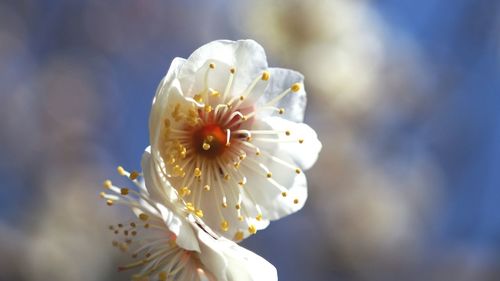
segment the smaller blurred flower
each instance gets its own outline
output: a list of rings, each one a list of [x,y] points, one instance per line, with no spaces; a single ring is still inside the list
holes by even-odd
[[[139,190],[117,187],[108,180],[104,181],[104,187],[109,193],[102,192],[101,197],[105,199],[108,205],[126,205],[136,214],[137,219],[109,226],[109,229],[121,238],[113,241],[114,246],[125,252],[131,252],[131,257],[137,261],[120,267],[119,270],[141,268],[140,272],[133,276],[133,280],[146,280],[213,281],[242,281],[277,280],[276,269],[264,259],[231,241],[217,235],[192,213],[189,206],[185,206],[178,201],[171,202],[160,193],[150,194],[143,178],[138,172],[127,172],[122,167],[118,167],[118,172],[122,175],[126,176],[137,186]]]
[[[163,189],[175,199],[178,195],[216,232],[237,241],[266,227],[270,220],[275,220],[301,209],[307,197],[307,183],[303,170],[309,169],[316,161],[321,145],[314,130],[303,122],[306,99],[302,74],[288,69],[268,68],[264,49],[253,40],[228,41],[222,40],[209,43],[196,50],[188,59],[176,58],[159,87],[153,102],[150,118],[150,132],[151,156],[143,168],[152,171],[153,186]]]

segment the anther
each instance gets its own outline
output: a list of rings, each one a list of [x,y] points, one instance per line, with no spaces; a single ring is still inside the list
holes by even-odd
[[[215,64],[214,63],[210,63],[209,66],[211,69],[215,69]]]
[[[228,206],[226,202],[224,202],[220,205],[224,208],[227,208]]]
[[[258,221],[261,221],[263,217],[263,215],[262,214],[258,214],[256,217],[257,222]]]
[[[304,141],[304,139],[299,139],[298,141],[301,145]]]
[[[272,177],[272,173],[270,172],[266,174],[267,179],[268,178],[271,178]]]
[[[129,189],[127,188],[121,188],[120,191],[121,195],[128,195],[129,193]]]
[[[241,231],[237,231],[234,236],[234,240],[239,241],[243,240],[244,236],[244,233]]]
[[[227,221],[222,221],[221,224],[221,229],[226,232],[227,230],[228,232],[229,226],[229,222]]]
[[[133,180],[137,179],[139,175],[140,174],[136,171],[132,171],[129,176],[130,179]]]
[[[109,199],[106,201],[106,203],[108,206],[112,206],[113,205],[113,201]]]
[[[236,204],[235,207],[237,210],[241,209],[241,205],[240,204]]]
[[[293,201],[294,204],[298,204],[299,203],[299,199],[297,198],[296,197]]]
[[[197,94],[193,96],[193,98],[196,102],[201,103],[203,102],[203,99],[201,95],[199,94]]]
[[[231,74],[234,74],[236,70],[235,68],[231,68],[230,71]]]
[[[284,114],[285,110],[284,108],[279,108],[278,113],[280,114]]]
[[[285,132],[286,136],[290,136],[291,132],[289,131],[287,131]]]
[[[165,271],[161,271],[163,272],[160,272],[158,276],[160,281],[166,281],[167,279],[167,273]]]
[[[204,217],[203,216],[203,211],[200,209],[199,209],[195,211],[195,214],[200,218]]]
[[[139,219],[143,221],[147,221],[149,218],[150,217],[146,214],[144,213],[140,213],[142,214],[139,214]]]
[[[204,142],[202,146],[203,150],[205,150],[206,151],[210,149],[211,145],[210,147],[210,144],[209,144],[205,142],[205,144]]]
[[[210,186],[209,185],[205,185],[204,188],[205,191],[210,191]]]
[[[182,197],[189,196],[191,194],[191,190],[187,187],[182,187],[180,190],[180,196]]]
[[[123,176],[125,175],[125,171],[123,167],[122,166],[118,166],[117,168],[117,172],[121,175]]]
[[[298,168],[295,169],[296,174],[300,174],[301,172],[302,171]]]
[[[249,225],[248,230],[250,234],[255,234],[257,232],[256,227],[252,224],[253,225]]]
[[[211,89],[210,92],[211,97],[216,97],[220,96],[220,93],[218,91],[214,90]]]
[[[287,192],[283,192],[281,193],[282,197],[286,197],[287,196]]]
[[[103,183],[103,187],[108,189],[112,187],[112,182],[109,180],[105,180]]]
[[[200,176],[201,178],[202,173],[201,169],[197,167],[198,168],[195,168],[194,172],[194,176],[199,178]]]
[[[291,87],[292,92],[298,92],[301,88],[300,84],[298,83],[294,83]]]
[[[264,71],[262,74],[261,78],[264,82],[265,81],[269,80],[270,76],[270,73],[268,71]]]

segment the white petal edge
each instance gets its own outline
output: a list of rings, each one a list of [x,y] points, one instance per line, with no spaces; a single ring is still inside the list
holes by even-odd
[[[301,169],[306,170],[311,168],[317,160],[319,153],[322,149],[322,145],[318,138],[317,133],[309,126],[307,124],[294,122],[278,117],[268,117],[261,120],[268,124],[273,130],[290,130],[291,134],[291,137],[298,141],[280,143],[278,149],[289,155],[297,166],[298,165]],[[303,139],[303,143],[299,143],[299,139]]]
[[[152,162],[153,160],[148,147],[143,154],[142,161],[143,174],[147,191],[150,198],[159,203],[155,207],[158,209],[166,226],[177,236],[176,243],[181,247],[185,249],[199,252],[200,249],[195,236],[189,225],[176,214],[172,211],[175,207],[172,199],[173,195],[168,195],[166,194],[174,192],[173,189],[168,182],[164,182],[157,178],[158,173],[154,172],[155,166]]]
[[[153,98],[152,107],[149,119],[150,143],[154,143],[153,137],[155,136],[154,131],[155,133],[159,126],[161,126],[161,116],[165,106],[166,106],[166,101],[168,97],[172,83],[178,75],[181,68],[185,63],[186,61],[185,59],[176,57],[172,62],[167,73],[160,83],[155,94],[155,97]]]
[[[264,94],[258,102],[258,106],[262,106],[291,87],[293,84],[298,83],[300,87],[299,91],[290,93],[278,102],[275,106],[279,108],[285,108],[285,113],[279,116],[295,122],[302,122],[303,120],[307,101],[306,94],[304,87],[304,76],[299,72],[287,69],[279,68],[269,68],[270,77],[269,82]]]
[[[264,49],[256,41],[248,40],[229,41],[231,40],[221,40],[213,41],[202,46],[193,52],[189,57],[181,69],[179,75],[184,92],[188,95],[193,95],[187,91],[194,81],[194,75],[207,61],[212,60],[220,61],[236,69],[236,75],[233,88],[236,92],[244,90],[246,86],[250,84],[253,79],[262,73],[267,67],[267,61]]]
[[[212,274],[216,277],[217,281],[258,281],[262,280],[269,281],[273,281],[278,280],[276,268],[265,259],[227,239],[221,237],[216,240],[201,229],[201,228],[196,227],[202,253],[200,256],[201,261]]]

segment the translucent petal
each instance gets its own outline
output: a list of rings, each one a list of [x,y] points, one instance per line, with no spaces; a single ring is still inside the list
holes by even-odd
[[[279,117],[268,117],[262,120],[269,125],[273,130],[283,131],[287,130],[291,133],[289,138],[293,140],[289,142],[283,142],[279,144],[279,150],[285,154],[289,155],[295,164],[304,170],[310,169],[316,161],[321,150],[322,146],[315,131],[311,127],[306,124],[293,122]],[[298,142],[302,139],[302,143]]]
[[[195,73],[209,60],[213,60],[222,62],[236,69],[233,89],[237,92],[243,91],[250,82],[256,77],[262,73],[267,67],[267,62],[265,53],[263,49],[259,44],[252,40],[241,40],[237,41],[221,40],[208,43],[193,52],[181,69],[179,75],[184,92],[188,95],[193,95],[188,90],[194,82]]]
[[[279,108],[285,108],[285,113],[279,116],[295,122],[302,122],[304,118],[304,114],[307,100],[306,98],[306,94],[303,83],[304,79],[303,75],[298,72],[292,70],[280,68],[269,68],[270,76],[269,83],[264,94],[258,102],[258,106],[263,106],[288,89],[295,83],[299,83],[300,87],[299,91],[290,93],[281,99],[275,106]],[[263,116],[270,115],[271,111],[264,111]],[[276,112],[272,112],[273,116],[277,114]]]
[[[277,280],[277,273],[275,267],[267,261],[254,253],[239,246],[235,243],[222,237],[216,240],[199,228],[197,230],[200,243],[201,251],[200,259],[207,269],[215,276],[218,281],[258,281],[262,280],[271,281]]]
[[[173,82],[177,76],[180,69],[184,64],[187,60],[180,58],[175,58],[172,62],[170,67],[165,77],[163,78],[158,87],[154,98],[150,115],[149,119],[149,123],[150,131],[154,130],[157,126],[161,124],[160,117],[166,104],[166,100],[168,97]]]

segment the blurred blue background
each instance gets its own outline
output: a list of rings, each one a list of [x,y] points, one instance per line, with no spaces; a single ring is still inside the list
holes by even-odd
[[[125,258],[112,247],[106,226],[119,220],[121,210],[109,210],[97,196],[103,179],[115,177],[115,167],[120,164],[129,169],[139,169],[141,153],[148,144],[147,120],[154,91],[174,56],[187,57],[194,49],[211,40],[253,38],[265,47],[270,65],[296,69],[305,74],[309,101],[305,120],[318,132],[324,147],[317,164],[308,173],[310,199],[302,211],[275,223],[242,243],[277,266],[280,280],[465,280],[500,280],[500,70],[500,2],[491,0],[415,1],[404,0],[224,1],[150,1],[2,0],[0,5],[0,178],[0,280],[128,280],[129,273],[116,273],[116,266]]]

